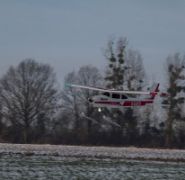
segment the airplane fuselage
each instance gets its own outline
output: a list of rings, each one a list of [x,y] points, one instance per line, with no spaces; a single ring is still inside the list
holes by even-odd
[[[110,93],[110,95],[109,97],[105,95],[97,95],[90,99],[89,102],[95,107],[106,107],[117,108],[126,107],[141,106],[145,106],[147,104],[152,104],[153,102],[153,100],[151,99],[141,99],[128,97],[124,95],[125,96],[114,96],[117,98],[112,97]]]
[[[98,88],[90,86],[79,85],[73,84],[68,85],[71,87],[84,89],[89,90],[96,91],[101,93],[100,95],[96,95],[91,98],[88,99],[91,104],[95,107],[102,108],[100,107],[115,108],[129,107],[138,106],[144,106],[148,104],[152,104],[153,103],[156,96],[158,95],[159,91],[159,84],[160,83],[156,84],[149,90],[151,91],[139,91],[119,90],[114,90],[110,89]],[[167,96],[169,96],[165,93],[161,93],[160,96],[164,97]],[[138,99],[137,96],[140,96]],[[146,97],[141,97],[141,96],[145,96]],[[129,95],[131,96],[126,96]],[[137,97],[132,97],[135,96]]]

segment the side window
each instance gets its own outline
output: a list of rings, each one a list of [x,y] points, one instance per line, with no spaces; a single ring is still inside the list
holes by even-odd
[[[102,94],[108,97],[110,97],[110,93],[109,92],[105,92]]]
[[[120,94],[114,94],[113,92],[112,97],[112,98],[119,99],[120,99]]]
[[[121,97],[121,99],[128,99],[127,96],[126,96],[122,94]]]

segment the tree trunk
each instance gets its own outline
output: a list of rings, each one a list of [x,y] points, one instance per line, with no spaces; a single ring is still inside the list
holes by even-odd
[[[173,120],[171,110],[169,110],[169,113],[168,118],[166,122],[166,126],[165,137],[165,147],[170,148],[172,147],[173,137]]]
[[[26,119],[25,124],[23,132],[23,143],[28,144],[26,143],[31,143],[29,142],[30,140],[29,134],[30,128],[30,126],[27,120]]]
[[[28,143],[28,135],[29,137],[28,132],[28,128],[26,127],[24,128],[23,137],[23,143],[26,144]]]
[[[88,120],[87,123],[87,134],[88,138],[87,136],[88,143],[91,142],[91,133],[92,125],[92,121]],[[86,104],[87,110],[87,116],[90,117],[91,117],[92,111],[92,109],[91,109],[89,104],[88,103]]]

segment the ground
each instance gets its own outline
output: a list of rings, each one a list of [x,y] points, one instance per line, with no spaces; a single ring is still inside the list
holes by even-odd
[[[107,147],[99,146],[101,147],[91,146],[77,146],[55,145],[43,145],[23,144],[0,144],[0,154],[13,154],[34,155],[48,155],[64,157],[78,157],[99,158],[112,158],[116,159],[139,160],[145,160],[166,161],[176,161],[185,162],[185,150],[157,149],[142,148],[128,147]]]

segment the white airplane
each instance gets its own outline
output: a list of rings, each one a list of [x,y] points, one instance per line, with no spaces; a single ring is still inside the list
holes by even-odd
[[[166,93],[159,93],[159,83],[158,83],[149,91],[143,92],[145,91],[128,91],[104,89],[95,87],[79,85],[75,84],[67,84],[67,86],[74,88],[78,88],[96,91],[102,92],[98,95],[96,95],[88,99],[89,103],[90,103],[95,107],[99,108],[99,111],[101,107],[114,108],[130,107],[137,106],[144,106],[148,104],[152,104],[153,103],[156,96],[157,95],[159,94],[161,97],[166,97],[169,95]],[[145,97],[141,97],[137,98],[127,96],[130,94],[131,95],[145,95]]]

